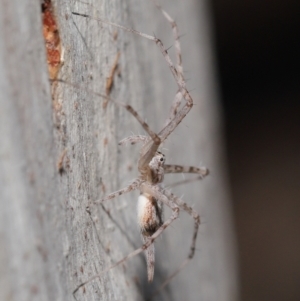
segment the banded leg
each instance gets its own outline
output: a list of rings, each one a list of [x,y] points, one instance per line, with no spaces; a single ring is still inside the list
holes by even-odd
[[[180,91],[179,90],[176,94],[171,107],[170,111],[169,116],[164,125],[165,126],[167,126],[170,122],[170,121],[174,119],[176,115],[181,104],[182,96]]]
[[[173,34],[175,47],[176,63],[176,67],[178,75],[178,79],[184,83],[185,86],[185,82],[183,74],[182,58],[181,45],[179,39],[180,39],[178,27],[176,23],[168,13],[162,8],[160,4],[158,4],[156,0],[152,0],[157,8],[158,8],[166,19],[170,24],[171,25]],[[169,117],[165,123],[165,127],[174,119],[181,104],[182,97],[182,89],[179,89],[179,90],[176,95],[172,105]],[[165,137],[161,137],[161,135],[167,135],[164,133],[159,133],[159,134],[163,141],[167,138]],[[186,99],[186,96],[185,99],[188,103],[189,102],[188,98],[188,94]],[[179,124],[181,120],[177,123]]]
[[[155,250],[154,243],[153,243],[149,245],[149,246],[145,251],[146,260],[147,266],[147,272],[148,282],[152,282],[154,277],[155,258]],[[144,244],[146,244],[149,238],[142,235]]]
[[[170,24],[171,25],[173,34],[175,47],[176,61],[176,67],[178,72],[179,78],[180,76],[182,80],[183,78],[183,72],[182,61],[181,46],[179,41],[180,35],[179,37],[179,32],[178,27],[176,23],[166,11],[162,8],[160,4],[158,4],[156,0],[151,0],[153,1],[155,6],[160,10],[163,15]]]
[[[125,145],[129,143],[132,145],[133,145],[138,142],[142,142],[145,143],[148,138],[147,136],[139,135],[133,135],[128,137],[127,137],[121,140],[118,144],[121,145]]]
[[[84,282],[83,282],[77,286],[73,293],[74,298],[76,299],[75,295],[78,290],[83,286],[96,279],[113,268],[121,264],[130,258],[131,258],[146,250],[153,244],[155,240],[173,221],[178,218],[179,214],[179,207],[175,203],[171,201],[164,195],[160,191],[155,188],[158,186],[153,186],[147,183],[143,183],[142,186],[143,190],[153,194],[155,198],[156,198],[171,208],[172,212],[170,218],[165,221],[162,226],[158,228],[158,229],[147,241],[143,246],[136,250],[131,253],[119,261],[108,268],[99,273],[100,274],[95,275]]]
[[[187,101],[184,105],[172,120],[164,128],[158,135],[154,134],[151,130],[151,134],[144,125],[145,123],[139,120],[139,121],[150,136],[152,137],[153,141],[149,141],[144,147],[146,155],[142,159],[139,165],[139,169],[145,167],[150,161],[157,150],[160,143],[164,141],[183,119],[189,112],[193,105],[193,101],[191,96],[186,88],[185,80],[180,76],[171,59],[161,40],[153,36],[143,33],[137,31],[109,21],[96,18],[90,16],[85,14],[81,14],[76,12],[72,12],[72,14],[92,19],[121,29],[125,31],[130,32],[154,42],[157,45],[166,61],[169,68],[172,74],[183,97]],[[125,106],[131,113],[133,109],[128,105]],[[139,116],[132,113],[136,118]]]
[[[141,180],[138,178],[139,179],[135,179],[131,184],[124,188],[112,193],[108,195],[103,199],[95,201],[94,203],[96,204],[100,204],[108,200],[114,199],[116,197],[121,195],[139,188],[140,184],[141,184]]]
[[[160,139],[156,133],[151,130],[149,126],[141,117],[137,112],[137,111],[133,109],[130,105],[126,104],[118,103],[122,106],[127,110],[135,117],[152,139],[154,144],[158,145],[159,147],[160,143]]]
[[[188,263],[194,256],[195,252],[197,236],[198,235],[198,231],[200,224],[200,217],[198,213],[184,202],[178,197],[166,189],[160,188],[160,192],[164,195],[170,200],[175,202],[180,208],[181,209],[187,212],[194,220],[194,229],[190,251],[187,258],[184,260],[177,270],[170,275],[162,284],[153,294],[151,297],[155,296],[158,293],[180,272]]]
[[[166,11],[154,0],[152,0],[157,8],[158,8],[166,19],[170,24],[171,25],[173,34],[175,47],[176,63],[176,70],[177,68],[179,78],[182,80],[184,79],[183,72],[182,59],[181,46],[179,40],[179,32],[178,27],[176,23]],[[165,126],[173,119],[177,113],[178,109],[181,105],[182,95],[180,91],[178,91],[173,101],[169,116],[165,123]]]
[[[209,170],[205,167],[201,167],[199,168],[191,166],[187,166],[175,165],[174,164],[170,165],[166,164],[164,167],[165,174],[172,173],[188,173],[199,174],[203,177],[207,176],[209,174]]]
[[[142,152],[145,154],[142,158],[143,160],[138,165],[142,167],[147,166],[155,154],[160,144],[160,139],[158,135],[152,131],[148,125],[138,114],[130,105],[127,105],[117,101],[109,97],[110,101],[118,105],[123,107],[133,115],[139,122],[152,139],[153,140],[149,139],[148,145],[143,146]],[[141,135],[132,136],[125,138],[119,142],[120,145],[124,144],[128,141],[132,140],[135,143],[141,141],[147,141],[148,137]],[[73,84],[61,79],[51,80],[56,81],[65,84],[69,85],[77,89],[82,89],[82,86]],[[95,92],[91,90],[86,90],[90,93],[106,99],[108,97],[100,93]],[[80,15],[82,14],[77,14]],[[85,16],[87,15],[82,15]]]
[[[148,133],[151,138],[150,140],[143,145],[141,152],[143,154],[140,158],[138,162],[138,167],[139,171],[143,174],[143,171],[148,168],[148,165],[150,161],[151,161],[159,147],[161,143],[161,139],[160,138],[156,133],[151,130],[149,126],[133,108],[129,105],[114,101],[114,103],[118,104],[118,105],[122,106],[134,116],[142,126],[147,133]]]

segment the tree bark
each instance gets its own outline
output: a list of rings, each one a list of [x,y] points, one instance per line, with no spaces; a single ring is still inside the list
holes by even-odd
[[[136,220],[136,208],[137,192],[125,195],[106,203],[104,207],[92,205],[94,201],[125,186],[138,175],[136,167],[140,146],[118,147],[118,141],[132,134],[142,133],[141,125],[125,110],[110,102],[104,109],[103,100],[89,91],[105,94],[107,80],[119,52],[118,68],[113,78],[112,97],[137,109],[153,129],[158,132],[164,124],[177,89],[171,74],[161,54],[154,43],[90,19],[71,15],[72,11],[89,14],[150,34],[155,33],[168,48],[174,43],[169,25],[150,1],[92,1],[88,4],[69,0],[53,1],[64,54],[64,62],[58,77],[72,84],[54,83],[50,91],[42,34],[40,5],[34,0],[2,0],[1,19],[0,77],[1,91],[0,129],[1,133],[0,190],[1,201],[0,300],[73,300],[72,292],[77,285],[105,269],[142,245]],[[202,181],[177,187],[173,190],[198,211],[202,222],[199,233],[195,258],[190,263],[155,300],[237,300],[237,284],[235,246],[222,146],[218,97],[213,66],[214,60],[208,7],[204,1],[189,0],[161,3],[166,11],[175,18],[181,32],[186,34],[182,40],[184,70],[188,70],[187,76],[195,105],[191,112],[174,132],[163,148],[168,163],[195,165],[202,163],[210,169],[211,175]],[[193,220],[182,211],[181,216],[157,241],[155,280],[151,285],[147,283],[145,259],[143,255],[134,257],[81,288],[76,295],[78,300],[145,300],[186,257],[192,240]],[[172,183],[181,176],[167,178],[165,183]],[[92,216],[86,211],[88,205]],[[170,212],[166,209],[166,218]]]

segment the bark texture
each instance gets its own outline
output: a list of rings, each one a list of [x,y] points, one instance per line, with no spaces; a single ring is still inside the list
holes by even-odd
[[[169,25],[150,1],[90,1],[90,5],[77,1],[61,0],[54,3],[64,54],[64,63],[58,77],[83,88],[77,89],[69,85],[54,84],[50,90],[42,35],[40,3],[32,0],[2,0],[0,16],[0,83],[1,87],[0,132],[1,136],[0,157],[0,200],[1,204],[0,235],[0,300],[73,300],[72,292],[78,284],[103,270],[141,245],[136,219],[136,202],[138,193],[128,194],[105,204],[105,208],[92,206],[92,202],[126,185],[137,176],[138,146],[118,147],[117,142],[128,135],[142,133],[141,127],[129,113],[111,103],[104,109],[102,99],[89,92],[89,90],[105,93],[106,82],[119,52],[120,56],[111,94],[114,99],[131,104],[148,122],[155,131],[159,131],[163,125],[176,92],[176,85],[159,50],[151,42],[92,20],[72,15],[74,11],[100,17],[160,37],[167,48],[174,43]],[[198,211],[202,219],[195,258],[155,300],[237,300],[237,284],[235,246],[223,159],[218,98],[213,67],[214,61],[208,8],[204,1],[189,0],[185,1],[165,1],[161,4],[177,21],[180,31],[186,35],[182,39],[184,67],[195,103],[194,108],[164,146],[168,163],[191,165],[203,164],[211,170],[211,175],[203,181],[177,187],[173,190]],[[147,281],[144,255],[137,256],[80,289],[76,296],[78,300],[146,300],[166,277],[175,270],[188,254],[192,236],[193,220],[182,211],[181,217],[157,242],[155,281],[150,286]],[[167,179],[167,184],[176,181],[175,176]],[[92,218],[85,212],[88,205]],[[59,163],[63,167],[58,171]]]

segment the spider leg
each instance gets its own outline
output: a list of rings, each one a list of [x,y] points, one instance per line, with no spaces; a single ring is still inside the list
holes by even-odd
[[[130,143],[132,145],[133,145],[138,142],[145,142],[148,138],[147,136],[139,135],[133,135],[128,137],[127,137],[121,140],[118,144],[121,145],[127,145],[125,144]]]
[[[174,117],[174,118],[169,121],[169,122],[158,134],[162,142],[167,139],[167,138],[174,130],[180,123],[188,113],[191,109],[193,105],[193,101],[191,96],[185,87],[181,88],[181,92],[186,101],[185,105],[184,105]]]
[[[147,183],[142,183],[143,189],[149,193],[153,193],[154,197],[160,200],[170,207],[172,211],[170,218],[165,221],[162,226],[160,226],[156,232],[151,236],[143,246],[136,250],[131,253],[119,261],[108,268],[78,285],[73,292],[74,299],[76,299],[75,295],[78,290],[83,286],[92,281],[100,277],[111,269],[123,263],[128,259],[133,257],[146,250],[153,244],[155,240],[173,221],[178,218],[179,214],[179,207],[174,202],[170,200],[162,193],[155,188],[158,186],[154,186]]]
[[[176,23],[166,11],[162,8],[160,4],[158,4],[156,0],[152,0],[157,8],[158,8],[166,19],[170,24],[171,25],[174,39],[175,50],[176,60],[176,68],[178,73],[178,77],[182,80],[184,79],[183,72],[182,62],[182,58],[181,45],[179,39],[179,32],[178,27]],[[165,123],[165,126],[173,119],[177,113],[177,111],[181,104],[182,96],[180,89],[176,94],[176,95],[172,104],[169,116]]]
[[[193,105],[193,100],[190,94],[186,88],[186,84],[184,79],[174,65],[170,57],[161,40],[155,37],[138,31],[103,19],[95,18],[85,14],[81,14],[76,12],[72,12],[73,15],[76,15],[89,18],[98,21],[115,27],[142,37],[154,42],[160,50],[176,82],[180,92],[182,96],[186,101],[184,105],[172,120],[162,129],[158,135],[152,132],[144,121],[138,119],[137,113],[128,105],[124,107],[131,112],[139,121],[147,132],[151,137],[153,141],[149,141],[143,148],[142,152],[144,155],[141,159],[139,163],[139,171],[146,167],[150,161],[157,150],[160,143],[164,141],[183,119],[189,112]]]
[[[151,130],[149,126],[133,108],[129,105],[114,101],[117,104],[124,107],[127,110],[135,117],[149,135],[151,137],[151,141],[149,138],[149,142],[145,143],[142,148],[140,154],[141,152],[141,155],[138,162],[138,168],[142,175],[143,174],[148,170],[148,165],[151,160],[152,159],[161,143],[161,139],[160,138],[156,133]]]
[[[182,57],[180,39],[178,27],[174,19],[162,8],[160,4],[158,4],[156,0],[152,0],[157,8],[159,9],[165,18],[170,24],[172,28],[174,40],[176,60],[176,68],[178,77],[177,78],[177,82],[179,86],[179,91],[177,92],[170,111],[169,117],[166,121],[165,125],[166,128],[162,130],[159,134],[163,142],[167,138],[169,131],[173,132],[173,126],[166,127],[172,120],[174,120],[178,110],[181,104],[182,97],[184,97],[187,102],[187,106],[185,109],[186,112],[184,116],[176,119],[177,126],[189,111],[193,104],[193,102],[189,94],[185,95],[186,90],[185,86],[185,82],[183,74]],[[179,82],[183,83],[183,86],[180,85]]]
[[[198,213],[184,202],[178,197],[169,191],[160,187],[159,186],[159,191],[164,195],[171,201],[175,202],[179,207],[181,209],[187,212],[194,220],[194,229],[191,246],[190,249],[188,256],[182,263],[179,268],[168,277],[162,284],[153,294],[150,298],[157,294],[183,269],[194,256],[198,231],[200,224],[200,217]]]
[[[95,201],[94,203],[96,204],[100,204],[108,200],[110,200],[125,193],[132,191],[139,188],[139,187],[141,183],[141,179],[137,178],[131,184],[124,188],[114,192],[108,195],[103,199]]]
[[[165,164],[164,166],[164,170],[165,174],[172,173],[190,173],[199,174],[203,177],[204,177],[209,174],[209,170],[205,167],[201,167],[199,168],[191,166],[186,166],[176,165],[172,164],[172,165]]]
[[[160,4],[158,4],[156,0],[151,0],[153,1],[155,6],[160,10],[163,15],[170,24],[172,28],[174,40],[175,47],[176,61],[176,68],[178,72],[178,76],[182,79],[183,79],[183,74],[182,59],[181,46],[179,41],[180,35],[179,37],[179,32],[178,27],[176,23],[166,11],[162,8]]]
[[[133,109],[130,105],[126,105],[119,103],[117,103],[125,107],[125,109],[129,111],[139,122],[147,133],[148,133],[151,138],[151,141],[149,138],[149,142],[146,142],[143,146],[141,150],[141,155],[138,162],[138,168],[142,175],[143,174],[148,170],[148,165],[149,163],[152,159],[158,149],[159,145],[161,144],[161,140],[159,136],[154,132],[150,129],[149,125],[143,120],[137,112],[137,111]]]
[[[129,105],[128,104],[126,105],[119,102],[115,102],[118,104],[122,106],[127,110],[135,117],[152,139],[154,144],[159,146],[160,144],[160,139],[156,133],[151,130],[149,126],[141,117],[137,112],[136,110],[135,110]]]
[[[109,100],[114,103],[125,108],[127,110],[135,117],[152,139],[151,141],[149,138],[149,142],[144,145],[141,151],[141,157],[138,164],[140,172],[147,167],[149,163],[155,154],[161,142],[160,137],[156,133],[151,130],[149,126],[139,115],[130,105],[127,105],[120,102],[116,101],[109,96]],[[54,80],[55,81],[67,84],[77,89],[81,89],[80,85],[73,84],[61,79]],[[105,99],[108,97],[100,93],[95,92],[91,90],[86,90],[90,93],[96,95]],[[125,137],[125,139],[121,140],[119,144],[123,144],[127,142]],[[91,18],[89,16],[75,13],[73,14]],[[145,137],[144,135],[140,137]],[[143,138],[140,139],[143,140]]]
[[[171,107],[168,119],[166,121],[164,126],[167,126],[171,120],[175,117],[181,104],[182,96],[181,92],[179,90],[176,94]]]
[[[97,20],[135,34],[152,41],[156,43],[165,59],[174,78],[179,88],[179,92],[186,101],[186,102],[180,110],[169,122],[159,133],[158,135],[161,140],[160,143],[164,141],[183,119],[189,112],[193,105],[193,100],[190,94],[186,88],[186,84],[181,72],[176,69],[170,57],[161,40],[153,36],[139,32],[133,29],[127,28],[123,26],[107,21],[96,19]],[[141,162],[141,167],[147,166],[154,154],[156,150],[152,142],[148,142],[145,146],[145,153],[151,153],[151,156],[145,156],[144,162]],[[175,97],[173,108],[173,116],[176,109],[180,106],[179,95]],[[172,20],[166,12],[164,12],[165,17],[169,17],[176,26],[176,22]],[[178,57],[180,56],[180,65],[181,63],[181,54],[179,54]],[[177,41],[180,46],[178,37]],[[156,141],[152,138],[154,142]],[[77,15],[81,14],[76,13]],[[174,27],[177,28],[177,26]]]
[[[147,270],[148,282],[152,282],[154,277],[155,258],[155,250],[154,243],[152,243],[145,251],[147,266]],[[145,236],[142,236],[144,244],[148,241],[149,238]]]

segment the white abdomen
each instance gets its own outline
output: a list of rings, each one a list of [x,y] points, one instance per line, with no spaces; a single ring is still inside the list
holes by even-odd
[[[138,217],[138,221],[141,231],[144,236],[150,236],[155,233],[158,228],[162,225],[162,207],[161,203],[156,200],[155,198],[148,194],[144,193],[139,196],[138,201],[137,209]]]

